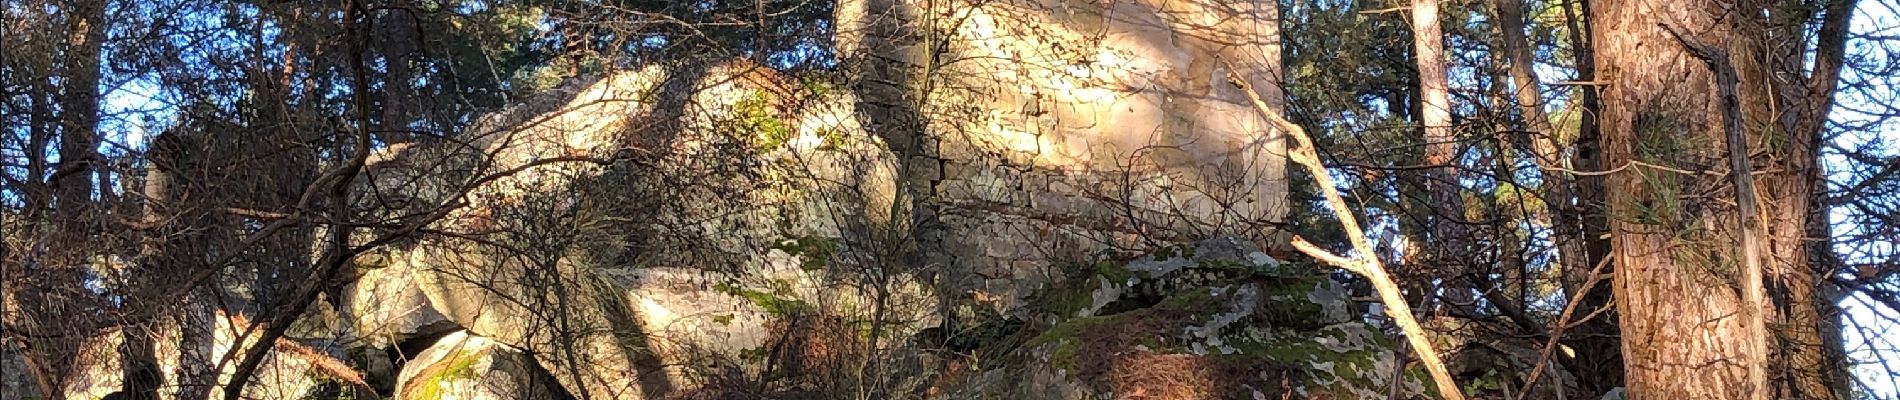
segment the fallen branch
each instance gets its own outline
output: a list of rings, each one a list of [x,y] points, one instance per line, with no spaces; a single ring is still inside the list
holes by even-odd
[[[1398,288],[1377,257],[1375,249],[1368,239],[1322,163],[1311,139],[1302,128],[1288,121],[1268,107],[1251,85],[1230,72],[1229,79],[1240,87],[1258,111],[1270,122],[1287,133],[1295,142],[1287,149],[1290,160],[1306,168],[1313,176],[1317,186],[1338,218],[1354,249],[1355,257],[1340,256],[1311,243],[1296,234],[1292,239],[1292,247],[1316,259],[1365,277],[1377,291],[1383,304],[1434,381],[1441,396],[1448,400],[1463,400],[1464,396],[1450,376]]]

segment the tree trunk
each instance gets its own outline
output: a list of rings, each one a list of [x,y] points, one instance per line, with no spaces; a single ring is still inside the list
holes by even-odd
[[[91,230],[98,229],[96,210],[100,205],[93,200],[94,191],[110,191],[109,187],[93,184],[103,168],[98,150],[99,142],[101,58],[105,33],[105,2],[101,0],[82,0],[66,4],[70,11],[66,27],[67,51],[61,88],[61,140],[59,148],[60,166],[51,177],[55,195],[58,245],[67,249],[55,259],[71,268],[80,268],[90,257],[85,252],[94,251]],[[122,392],[131,399],[155,399],[161,382],[153,347],[151,325],[135,319],[120,327],[121,343],[119,348],[122,376]],[[121,307],[142,307],[151,305],[129,301]],[[132,285],[140,285],[139,279],[134,277]]]
[[[48,161],[45,156],[54,131],[54,116],[51,97],[52,89],[47,79],[37,79],[31,84],[30,99],[32,105],[29,118],[29,137],[26,151],[28,161],[27,178],[19,189],[23,194],[24,215],[31,221],[38,222],[48,202],[43,180],[47,177]]]
[[[378,29],[384,33],[377,48],[384,63],[382,114],[379,119],[379,139],[391,143],[412,141],[416,139],[409,131],[415,119],[410,110],[413,102],[417,101],[413,84],[413,73],[409,62],[416,47],[416,35],[415,14],[401,9],[389,9],[382,12]]]
[[[1749,397],[1748,364],[1751,338],[1744,326],[1747,313],[1737,286],[1735,241],[1722,232],[1734,232],[1739,219],[1735,210],[1684,196],[1722,185],[1723,178],[1633,166],[1607,177],[1615,276],[1614,293],[1620,317],[1628,394],[1637,399],[1740,399]],[[1699,4],[1662,6],[1642,1],[1599,0],[1591,10],[1597,72],[1614,81],[1604,90],[1601,124],[1607,163],[1619,167],[1637,161],[1696,171],[1720,164],[1720,127],[1712,74],[1687,52],[1660,24],[1683,24],[1683,31],[1701,32],[1709,42],[1722,43],[1732,33]]]
[[[1776,377],[1777,398],[1800,399],[1850,399],[1848,366],[1837,320],[1840,314],[1839,299],[1823,287],[1836,266],[1830,263],[1815,263],[1813,253],[1832,253],[1826,242],[1810,243],[1811,237],[1828,237],[1826,214],[1816,197],[1824,194],[1816,191],[1822,175],[1817,155],[1842,68],[1849,25],[1858,0],[1829,1],[1819,15],[1803,14],[1799,17],[1819,24],[1786,24],[1783,30],[1762,29],[1763,33],[1784,35],[1774,39],[1807,41],[1805,26],[1816,26],[1813,67],[1805,80],[1782,83],[1793,88],[1764,87],[1764,96],[1776,96],[1782,110],[1771,109],[1787,136],[1788,145],[1770,148],[1768,168],[1786,172],[1770,175],[1763,180],[1767,193],[1771,280],[1769,288],[1775,303],[1775,339],[1770,368],[1783,373]],[[1779,54],[1760,74],[1778,73],[1782,76],[1801,77],[1807,48],[1795,48]],[[1781,7],[1771,9],[1775,12],[1802,12],[1806,7]]]
[[[1774,65],[1802,62],[1775,58],[1768,47],[1767,20],[1704,3],[1659,5],[1638,1],[1600,1],[1592,10],[1598,71],[1612,80],[1604,91],[1602,122],[1607,163],[1621,170],[1607,178],[1616,274],[1615,295],[1620,314],[1628,388],[1632,398],[1838,398],[1831,380],[1845,372],[1826,361],[1824,297],[1816,293],[1817,273],[1809,266],[1805,243],[1817,156],[1811,143],[1826,112],[1798,112],[1826,109],[1835,80],[1819,67],[1810,88],[1826,89],[1802,99],[1784,95],[1792,91],[1766,79]],[[1780,310],[1775,316],[1778,365],[1772,377],[1776,393],[1765,393],[1749,375],[1750,369],[1770,367],[1751,341],[1766,340],[1749,332],[1746,265],[1759,262],[1772,272]],[[1682,42],[1715,44],[1711,66],[1732,64],[1735,72],[1735,105],[1722,107],[1715,73],[1692,57]],[[1751,259],[1739,233],[1763,228],[1768,248],[1760,259]],[[1754,218],[1721,198],[1761,197],[1760,227],[1744,222]],[[1750,156],[1732,165],[1722,150],[1727,131],[1744,131],[1732,151]],[[1761,172],[1739,180],[1729,174],[1748,161],[1762,165]],[[1757,193],[1737,193],[1737,184],[1760,183]],[[1674,38],[1665,23],[1685,37]],[[1733,121],[1723,121],[1723,112],[1732,112]]]
[[[87,221],[92,209],[93,169],[98,160],[98,145],[100,58],[104,35],[104,2],[100,0],[83,0],[71,3],[67,34],[68,53],[65,58],[64,79],[61,83],[61,142],[59,148],[60,166],[53,174],[59,229],[65,233],[61,237],[68,243],[80,243],[87,238],[83,231],[92,226]]]
[[[1446,67],[1447,62],[1437,0],[1413,0],[1410,10],[1414,33],[1413,38],[1420,93],[1420,111],[1418,121],[1423,128],[1424,164],[1432,167],[1425,175],[1425,187],[1430,203],[1426,210],[1433,217],[1428,219],[1426,250],[1441,273],[1445,303],[1452,315],[1476,316],[1474,283],[1467,276],[1472,272],[1454,264],[1467,259],[1469,252],[1465,245],[1469,242],[1461,225],[1465,210],[1459,183],[1456,152],[1458,144],[1452,125]]]
[[[1576,293],[1584,293],[1577,308],[1587,316],[1600,309],[1613,307],[1611,280],[1601,280],[1592,287],[1582,287],[1591,282],[1591,271],[1603,264],[1613,274],[1615,266],[1604,264],[1610,253],[1607,212],[1604,204],[1603,177],[1596,175],[1574,176],[1572,215],[1559,214],[1559,225],[1573,227],[1583,266],[1577,269],[1565,264],[1563,281],[1567,298]],[[1566,0],[1563,4],[1567,31],[1571,42],[1576,80],[1585,83],[1577,87],[1577,128],[1570,158],[1572,169],[1594,173],[1603,170],[1602,145],[1598,119],[1602,108],[1599,99],[1600,86],[1590,83],[1596,80],[1594,46],[1588,35],[1595,30],[1587,16],[1591,0]],[[1577,327],[1565,331],[1576,333],[1564,344],[1576,350],[1574,357],[1560,358],[1576,373],[1586,393],[1603,393],[1623,385],[1623,364],[1616,315],[1613,311],[1604,316],[1583,321]]]
[[[56,232],[60,228],[46,219],[51,197],[47,185],[49,162],[46,155],[57,129],[58,115],[54,112],[55,90],[48,79],[35,79],[30,88],[32,106],[29,117],[30,130],[26,149],[28,157],[27,178],[18,190],[24,194],[22,215],[14,221],[26,232]],[[76,282],[55,282],[50,278],[67,276],[73,273],[41,262],[16,262],[16,258],[7,258],[9,275],[0,277],[14,283],[3,288],[10,300],[17,303],[28,316],[16,322],[29,330],[41,332],[49,330],[40,321],[50,321],[51,314],[58,315],[60,310],[47,308],[57,300],[45,288]],[[50,337],[32,341],[32,345],[21,347],[29,369],[42,393],[48,396],[58,396],[65,377],[73,361],[79,339]],[[23,247],[20,255],[13,255],[20,261],[30,260],[37,252],[31,247]],[[49,62],[38,65],[37,76],[46,77],[53,73]],[[37,284],[19,284],[30,280]]]
[[[1572,181],[1569,173],[1557,170],[1570,164],[1566,150],[1567,144],[1558,140],[1541,96],[1541,83],[1534,69],[1535,61],[1525,34],[1524,6],[1521,0],[1498,0],[1496,6],[1503,50],[1508,60],[1508,71],[1513,84],[1512,93],[1519,109],[1530,147],[1539,165],[1559,168],[1547,168],[1542,171],[1541,195],[1545,205],[1544,209],[1534,213],[1533,219],[1553,227],[1554,235],[1552,239],[1558,251],[1558,260],[1563,271],[1588,271],[1592,268],[1584,247],[1585,239],[1578,221],[1576,209],[1571,205],[1572,193]]]

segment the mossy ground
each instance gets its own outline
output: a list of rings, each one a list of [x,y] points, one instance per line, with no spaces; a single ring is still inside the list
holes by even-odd
[[[1391,341],[1381,332],[1341,314],[1337,308],[1350,305],[1318,304],[1330,297],[1314,293],[1329,290],[1326,274],[1312,266],[1285,263],[1266,265],[1209,257],[1196,258],[1192,245],[1165,248],[1152,254],[1155,259],[1185,258],[1194,264],[1155,278],[1113,260],[1076,264],[1071,275],[1044,289],[1031,301],[1030,313],[1039,317],[1027,327],[981,353],[1003,355],[981,360],[978,370],[1004,370],[1009,377],[979,391],[984,394],[1050,395],[1047,381],[1027,377],[1050,377],[1086,387],[1097,394],[1122,399],[1252,399],[1263,395],[1265,398],[1353,399],[1385,396],[1396,371]],[[1124,288],[1121,298],[1088,317],[1076,311],[1089,307],[1104,283]],[[1418,368],[1407,369],[1399,377],[1407,393],[1423,390]],[[1220,316],[1242,307],[1251,311],[1211,332],[1190,327],[1209,327]],[[1253,304],[1239,300],[1243,289],[1252,291]]]
[[[1201,323],[1211,310],[1224,309],[1223,304],[1211,288],[1196,288],[1167,298],[1155,306],[1112,315],[1071,319],[1058,324],[1028,342],[1024,350],[1046,354],[1047,367],[1061,370],[1095,389],[1133,398],[1208,399],[1251,399],[1255,390],[1276,398],[1281,388],[1276,380],[1287,376],[1289,364],[1243,355],[1214,356],[1198,355],[1186,351],[1191,344],[1183,335],[1182,328]]]
[[[1376,331],[1354,323],[1340,324],[1325,317],[1321,306],[1306,299],[1323,278],[1319,276],[1253,277],[1180,291],[1149,307],[1115,314],[1067,319],[1039,333],[1019,349],[1038,356],[1040,362],[1025,360],[1025,366],[1046,365],[1100,391],[1128,398],[1210,399],[1252,399],[1256,392],[1273,399],[1290,392],[1297,398],[1352,399],[1367,395],[1369,390],[1390,387],[1391,368],[1389,340]],[[1204,339],[1185,334],[1185,327],[1205,325],[1214,315],[1229,309],[1235,288],[1248,282],[1261,288],[1262,302],[1254,313],[1224,329],[1219,335],[1228,347],[1225,351],[1206,347]]]

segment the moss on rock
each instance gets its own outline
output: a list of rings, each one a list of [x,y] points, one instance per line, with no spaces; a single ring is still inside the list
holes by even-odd
[[[1352,304],[1341,285],[1314,267],[1280,263],[1236,240],[1216,240],[1166,248],[1125,263],[1111,260],[1076,265],[1071,277],[1043,290],[1031,304],[1030,315],[1055,315],[1043,321],[1045,328],[1027,328],[1008,350],[1014,356],[982,366],[986,372],[953,385],[948,398],[1019,398],[1098,399],[1125,398],[1224,399],[1287,398],[1320,399],[1384,398],[1397,378],[1402,393],[1425,397],[1422,375],[1416,368],[1400,372],[1390,341],[1383,333],[1352,317]]]

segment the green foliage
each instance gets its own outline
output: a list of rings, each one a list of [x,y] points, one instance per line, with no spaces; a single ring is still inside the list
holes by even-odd
[[[811,236],[807,236],[783,241],[769,248],[783,251],[800,259],[800,268],[805,271],[812,272],[822,270],[835,255],[838,248],[836,239]]]
[[[749,348],[741,350],[738,356],[741,360],[756,362],[761,362],[767,360],[770,356],[770,348],[761,346],[763,347]]]
[[[576,68],[573,59],[557,59],[555,50],[540,38],[544,34],[541,27],[550,17],[547,10],[534,2],[489,2],[480,5],[462,4],[463,12],[428,12],[414,13],[418,20],[422,43],[418,45],[428,57],[413,60],[413,69],[422,75],[414,86],[419,99],[456,99],[455,101],[423,102],[441,107],[457,121],[473,120],[470,116],[506,105],[510,100],[553,87],[576,71],[587,72],[589,68]]]
[[[1780,124],[1767,121],[1750,121],[1748,131],[1756,134],[1759,139],[1762,152],[1777,157],[1785,157],[1791,148],[1791,138],[1786,131],[1782,129]]]
[[[815,311],[815,307],[807,302],[793,298],[789,285],[779,281],[772,292],[744,288],[735,284],[723,283],[715,285],[714,289],[721,293],[745,298],[769,314],[779,316],[810,314]]]
[[[832,127],[822,127],[817,130],[816,135],[820,137],[821,142],[817,149],[822,150],[838,150],[846,143],[846,139],[842,131]]]
[[[1639,113],[1634,119],[1632,128],[1635,132],[1634,155],[1636,159],[1647,163],[1671,166],[1693,161],[1699,152],[1708,151],[1705,147],[1710,145],[1701,135],[1684,134],[1690,126],[1685,119],[1691,117],[1672,113],[1665,108]],[[1645,167],[1632,167],[1632,171],[1636,174],[1643,190],[1638,191],[1638,201],[1633,204],[1634,215],[1621,217],[1639,224],[1663,226],[1681,225],[1684,207],[1682,203],[1684,187],[1689,181],[1675,172]]]
[[[406,398],[412,398],[422,400],[433,400],[443,398],[442,387],[448,381],[475,379],[480,377],[475,370],[475,366],[480,360],[480,355],[464,350],[457,350],[429,367],[441,366],[440,370],[434,370],[432,374],[421,377],[419,382],[413,383],[406,389],[412,390]]]
[[[1093,284],[1097,282],[1095,278],[1091,277],[1081,281],[1086,283],[1059,284],[1046,286],[1035,295],[1033,303],[1036,309],[1050,314],[1060,318],[1066,318],[1072,316],[1077,312],[1093,305],[1092,291],[1094,290]]]
[[[1172,245],[1160,247],[1152,252],[1152,257],[1157,260],[1164,260],[1178,257],[1190,259],[1194,257],[1194,247],[1190,244]]]
[[[811,98],[824,99],[847,90],[840,82],[842,78],[839,73],[826,71],[811,71],[798,74],[798,79],[804,95]]]
[[[451,363],[443,371],[440,376],[446,379],[470,379],[478,377],[474,369],[474,365],[480,360],[475,354],[462,353],[458,353]]]
[[[1126,263],[1111,259],[1103,259],[1093,264],[1093,269],[1095,274],[1102,277],[1115,284],[1124,284],[1129,280],[1135,277],[1135,273],[1127,269]]]
[[[304,372],[305,377],[316,384],[300,398],[302,400],[357,400],[357,395],[354,385],[337,379],[329,374],[316,368],[312,368]]]
[[[1138,277],[1139,273],[1127,269],[1126,263],[1109,258],[1104,258],[1091,263],[1077,261],[1070,270],[1072,275],[1042,288],[1033,295],[1030,301],[1033,309],[1050,314],[1060,319],[1072,317],[1077,312],[1094,305],[1093,293],[1104,282],[1111,285],[1126,285],[1133,279]]]
[[[1325,395],[1316,393],[1314,397],[1327,398],[1357,398],[1356,394],[1346,390],[1350,388],[1377,388],[1392,384],[1382,376],[1391,372],[1380,368],[1378,361],[1392,345],[1383,335],[1356,335],[1344,327],[1330,327],[1306,334],[1240,338],[1229,343],[1239,351],[1233,357],[1296,365],[1305,375],[1302,380],[1316,384],[1312,389]],[[1408,368],[1410,381],[1425,382],[1421,367]],[[1360,347],[1340,349],[1327,344],[1362,342]],[[1330,368],[1316,368],[1323,365]]]
[[[771,152],[781,148],[796,136],[796,130],[777,116],[772,108],[770,95],[762,90],[755,90],[751,95],[733,105],[735,112],[739,115],[737,123],[740,129],[750,133],[758,142],[759,152]]]
[[[1099,329],[1111,329],[1125,326],[1138,315],[1133,312],[1113,315],[1078,318],[1060,323],[1025,343],[1023,349],[1035,349],[1051,346],[1047,360],[1051,365],[1068,370],[1075,370],[1080,356],[1087,356],[1082,347],[1086,343],[1081,343],[1084,332]]]
[[[1487,369],[1482,376],[1471,380],[1465,383],[1463,390],[1466,393],[1480,393],[1490,391],[1499,391],[1503,389],[1505,377],[1499,374],[1497,370],[1493,369]]]
[[[1286,376],[1311,397],[1336,398],[1359,398],[1358,390],[1386,387],[1390,367],[1380,368],[1380,362],[1390,351],[1390,341],[1376,331],[1352,324],[1293,328],[1271,323],[1250,324],[1264,329],[1234,329],[1218,333],[1233,352],[1213,351],[1195,352],[1194,344],[1207,344],[1200,338],[1183,334],[1182,327],[1200,324],[1224,308],[1213,287],[1201,287],[1177,293],[1150,307],[1111,315],[1076,318],[1061,322],[1028,340],[1021,348],[1041,354],[1047,365],[1083,379],[1112,379],[1098,375],[1118,358],[1142,354],[1196,355],[1211,362],[1251,371],[1282,368],[1293,373]],[[1408,379],[1422,383],[1417,371],[1408,371]]]
[[[1645,191],[1640,192],[1631,205],[1633,215],[1614,216],[1634,223],[1647,225],[1672,227],[1682,225],[1683,215],[1682,179],[1675,172],[1658,170],[1651,168],[1632,168],[1633,172],[1638,178],[1639,183]]]

